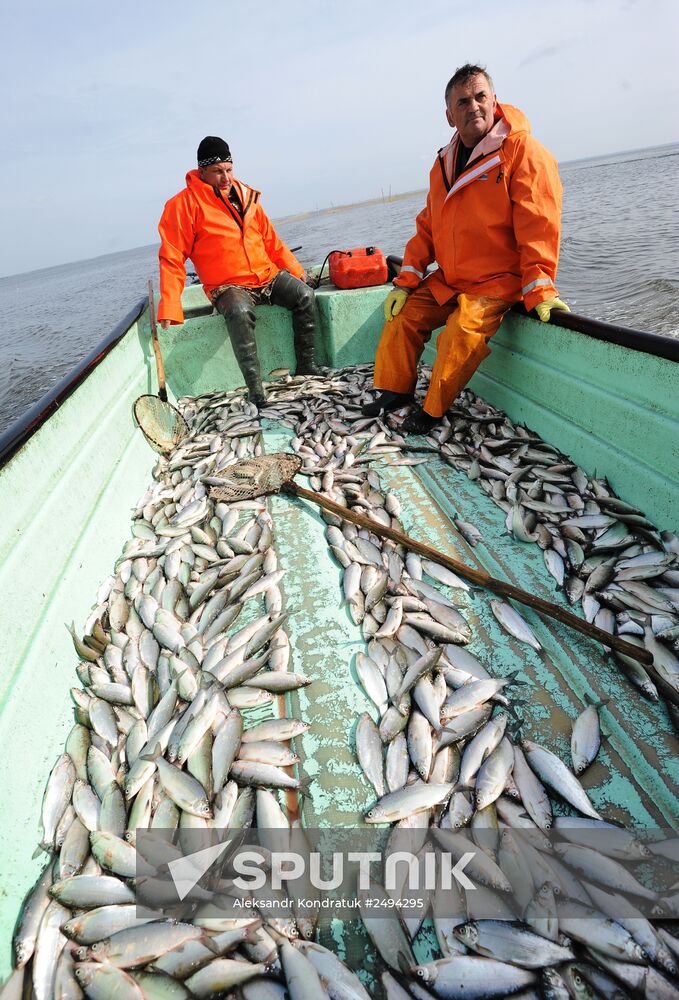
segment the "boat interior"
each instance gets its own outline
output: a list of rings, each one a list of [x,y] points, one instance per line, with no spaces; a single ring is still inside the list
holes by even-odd
[[[149,485],[156,457],[135,425],[131,405],[140,394],[156,392],[155,364],[150,344],[148,310],[138,307],[33,432],[14,442],[0,474],[4,529],[0,559],[0,633],[5,651],[0,678],[0,786],[3,790],[0,925],[6,942],[21,902],[45,860],[31,857],[38,842],[42,789],[74,721],[69,689],[76,683],[74,646],[65,626],[73,622],[80,633],[131,532],[131,513]],[[562,327],[546,327],[517,312],[508,318],[494,340],[493,352],[471,382],[471,390],[558,449],[590,475],[605,476],[617,495],[640,507],[661,530],[679,525],[679,488],[669,455],[679,438],[679,400],[673,362]],[[588,700],[609,700],[601,717],[607,740],[582,780],[595,806],[609,819],[639,828],[678,826],[677,741],[664,704],[644,700],[600,644],[526,608],[519,608],[544,648],[540,653],[504,632],[490,609],[491,593],[473,585],[469,591],[449,591],[474,634],[468,648],[496,677],[518,672],[513,697],[524,734],[569,759],[571,725]],[[301,772],[311,779],[309,795],[295,804],[308,827],[361,825],[376,796],[357,763],[352,740],[359,715],[375,710],[356,678],[355,657],[366,645],[342,598],[340,569],[329,550],[321,511],[302,500],[276,494],[266,500],[273,522],[292,652],[292,668],[313,679],[313,685],[288,695],[290,712],[312,726],[296,743]],[[536,544],[519,542],[506,531],[506,514],[473,478],[432,451],[416,465],[393,464],[387,453],[371,463],[383,487],[399,497],[404,531],[457,559],[568,608]],[[237,387],[242,382],[221,317],[212,314],[199,287],[189,287],[184,294],[185,323],[160,334],[171,401]],[[333,370],[372,362],[381,329],[384,288],[341,292],[321,288],[317,295],[320,325],[318,361]],[[279,309],[258,308],[257,340],[263,373],[295,367],[289,316]],[[290,450],[291,428],[263,418],[261,444],[264,453]],[[455,518],[474,524],[482,536],[472,547],[454,526]],[[342,933],[330,923],[325,933],[342,951]],[[1,973],[6,972],[7,950],[3,942]],[[254,720],[274,709],[252,709]],[[431,344],[423,360],[432,361]]]

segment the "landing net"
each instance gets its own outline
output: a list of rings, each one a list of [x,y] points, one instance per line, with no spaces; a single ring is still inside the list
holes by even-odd
[[[210,496],[214,499],[230,503],[254,498],[278,492],[301,468],[301,459],[297,456],[284,453],[274,453],[250,459],[228,468],[228,476],[224,476],[223,485],[213,485],[210,490]]]

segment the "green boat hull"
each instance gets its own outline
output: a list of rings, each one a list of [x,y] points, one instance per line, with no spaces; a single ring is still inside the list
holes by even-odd
[[[74,720],[69,688],[77,684],[75,655],[65,622],[81,630],[130,533],[130,514],[149,483],[155,458],[134,422],[131,405],[138,396],[156,389],[147,312],[0,469],[0,504],[4,513],[0,565],[0,747],[0,784],[3,806],[0,822],[0,978],[10,970],[10,936],[22,900],[45,862],[32,856],[40,837],[39,816],[44,785]],[[606,475],[618,495],[641,508],[662,529],[679,526],[678,444],[679,403],[675,363],[511,313],[493,342],[493,352],[471,382],[471,388],[570,456],[589,474]],[[583,779],[592,799],[608,816],[639,827],[678,826],[676,744],[665,708],[642,700],[594,643],[526,610],[526,617],[546,649],[540,656],[505,635],[489,610],[487,595],[472,591],[459,601],[475,636],[470,646],[497,675],[520,669],[530,682],[522,709],[525,735],[535,735],[567,760],[570,723],[588,698],[611,698],[605,722],[611,740]],[[288,633],[301,669],[316,682],[292,702],[312,727],[301,743],[304,772],[315,779],[303,818],[308,825],[358,824],[374,797],[356,762],[350,741],[359,714],[373,709],[355,681],[351,663],[363,640],[339,602],[339,571],[329,554],[317,508],[276,496],[270,500],[280,564],[289,569],[283,585],[291,616]],[[401,500],[403,525],[413,536],[550,600],[561,601],[537,547],[514,542],[505,532],[503,512],[466,476],[436,459],[421,466],[382,468],[379,474]],[[198,287],[185,291],[188,322],[161,335],[169,390],[173,398],[235,387],[242,382],[221,318],[201,314],[207,301]],[[384,288],[318,293],[320,363],[335,367],[372,362],[382,326]],[[259,309],[257,337],[263,372],[295,365],[288,314],[280,309]],[[483,532],[483,543],[471,550],[449,524],[453,514],[473,522]],[[265,451],[285,449],[287,432],[270,424],[264,432]]]

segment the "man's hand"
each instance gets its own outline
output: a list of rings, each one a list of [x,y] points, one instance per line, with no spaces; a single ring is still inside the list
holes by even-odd
[[[549,322],[552,310],[560,310],[570,312],[569,306],[559,298],[555,298],[546,300],[538,304],[535,308],[539,318],[543,322]]]
[[[161,329],[166,330],[170,327],[171,323],[171,321],[167,319],[162,319],[164,320],[160,320],[160,324]]]
[[[394,317],[400,313],[408,297],[408,292],[404,289],[398,288],[394,288],[388,295],[384,303],[384,315],[386,321],[391,321]]]

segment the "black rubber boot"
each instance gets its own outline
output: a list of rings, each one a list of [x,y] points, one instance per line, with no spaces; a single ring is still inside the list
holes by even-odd
[[[262,384],[259,360],[257,354],[255,336],[255,324],[256,320],[253,302],[245,289],[230,288],[220,296],[215,305],[218,311],[224,316],[234,353],[247,387],[249,400],[258,406],[267,402]]]
[[[296,361],[296,375],[310,375],[319,374],[320,370],[315,362],[315,349],[316,317],[314,292],[308,285],[284,270],[279,273],[274,283],[271,294],[271,303],[289,309],[292,313],[292,322],[294,334],[294,346]]]
[[[392,392],[388,390],[382,390],[371,403],[365,404],[362,408],[362,413],[366,416],[378,416],[382,411],[387,412],[401,408],[413,402],[413,395]]]
[[[428,433],[442,418],[432,416],[424,411],[420,406],[405,417],[399,429],[402,434],[422,435]]]

